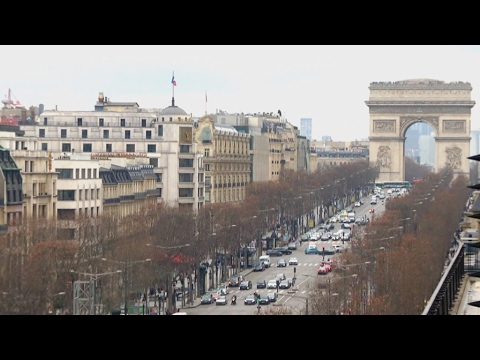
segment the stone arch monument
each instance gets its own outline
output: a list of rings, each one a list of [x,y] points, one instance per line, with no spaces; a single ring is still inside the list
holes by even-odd
[[[475,104],[471,99],[471,84],[464,82],[455,82],[447,83],[443,81],[428,79],[414,79],[405,81],[389,82],[374,82],[369,85],[370,95],[366,104],[369,108],[370,124],[369,146],[370,162],[379,167],[379,182],[388,181],[405,181],[405,134],[409,127],[416,122],[426,122],[434,129],[435,147],[435,172],[446,166],[451,166],[456,176],[463,175],[469,177],[469,162],[467,158],[470,154],[471,110]]]

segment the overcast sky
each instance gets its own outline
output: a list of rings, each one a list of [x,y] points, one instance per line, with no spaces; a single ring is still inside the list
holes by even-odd
[[[138,103],[141,108],[163,108],[171,105],[173,72],[177,84],[174,88],[175,104],[196,118],[220,109],[229,113],[281,112],[288,121],[300,127],[300,118],[312,118],[312,138],[320,140],[323,135],[330,135],[334,141],[362,140],[369,137],[369,113],[365,101],[369,100],[369,83],[425,78],[448,82],[463,81],[472,84],[472,100],[477,102],[480,91],[480,45],[371,45],[127,45],[0,45],[0,93],[5,99],[10,87],[13,99],[28,107],[44,104],[46,110],[93,111],[100,91],[113,102],[125,101]],[[480,129],[480,103],[472,109],[472,129]]]

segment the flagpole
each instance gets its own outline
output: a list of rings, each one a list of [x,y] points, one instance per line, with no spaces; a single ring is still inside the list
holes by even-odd
[[[205,115],[207,115],[207,93],[205,90]]]
[[[173,80],[174,80],[174,71],[172,71],[172,103],[173,105],[174,97],[174,88],[175,88]]]

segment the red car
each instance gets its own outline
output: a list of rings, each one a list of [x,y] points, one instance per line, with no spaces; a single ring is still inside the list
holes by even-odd
[[[331,269],[331,267],[324,263],[322,263],[318,269],[317,272],[318,275],[323,275],[328,274],[328,273]]]

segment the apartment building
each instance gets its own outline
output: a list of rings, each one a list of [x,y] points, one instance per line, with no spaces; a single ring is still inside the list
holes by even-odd
[[[252,162],[250,158],[250,135],[245,133],[241,133],[232,126],[223,124],[215,123],[211,116],[207,115],[195,122],[194,131],[194,137],[199,152],[203,153],[203,161],[205,177],[205,202],[219,202],[240,201],[245,199],[245,187],[250,181],[251,168]]]
[[[172,105],[164,109],[141,109],[136,102],[114,103],[100,93],[94,111],[65,111],[49,110],[42,112],[33,124],[20,125],[19,137],[11,144],[13,148],[48,151],[57,159],[60,155],[70,159],[75,154],[88,154],[92,160],[121,157],[140,158],[144,159],[146,165],[152,165],[156,180],[157,202],[164,202],[172,206],[191,208],[194,212],[204,204],[204,187],[203,154],[199,154],[193,141],[193,118],[176,105],[172,97]]]

